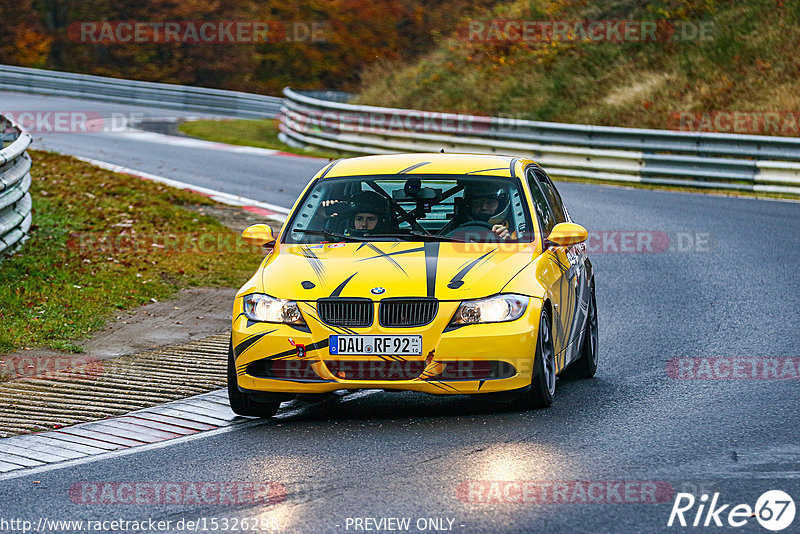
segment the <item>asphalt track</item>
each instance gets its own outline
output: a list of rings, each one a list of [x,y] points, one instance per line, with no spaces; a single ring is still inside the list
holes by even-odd
[[[767,532],[752,517],[743,528],[667,526],[675,492],[719,494],[719,503],[754,505],[763,491],[779,489],[789,493],[800,507],[800,380],[783,369],[784,379],[677,379],[670,376],[668,362],[676,357],[793,358],[796,373],[800,334],[800,207],[798,203],[566,183],[558,185],[573,218],[598,236],[593,241],[600,329],[600,367],[593,381],[558,382],[555,404],[547,410],[524,412],[491,410],[468,399],[381,392],[308,406],[285,417],[98,458],[0,478],[0,519],[113,520],[170,520],[174,532],[179,520],[209,520],[227,518],[269,518],[282,532],[358,532],[356,518],[410,518],[409,532],[434,531],[426,518],[445,518],[441,525],[457,532],[609,532],[718,531]],[[325,161],[266,154],[242,154],[219,149],[180,146],[111,134],[48,134],[37,136],[36,147],[77,154],[285,206]],[[70,499],[69,488],[81,482],[275,482],[287,492],[281,503],[92,504],[79,504]],[[0,93],[0,109],[120,109],[116,105]],[[642,497],[635,484],[611,487],[604,502],[583,502],[575,487],[601,482],[649,482],[670,492],[655,503],[617,502]],[[622,231],[651,232],[666,250],[619,252]],[[469,485],[475,481],[536,481],[551,491],[524,499],[510,486]],[[584,481],[560,496],[553,494],[554,483]],[[783,532],[800,531],[800,516]],[[493,493],[498,488],[512,488],[506,495]],[[149,110],[155,116],[171,115],[163,110]],[[685,517],[693,521],[697,505]]]

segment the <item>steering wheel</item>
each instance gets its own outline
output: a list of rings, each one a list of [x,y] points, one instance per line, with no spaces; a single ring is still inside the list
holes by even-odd
[[[493,225],[487,222],[481,221],[468,221],[449,232],[447,236],[459,236],[463,237],[470,242],[494,242],[498,241],[497,235],[492,231]]]
[[[454,231],[465,231],[473,228],[477,228],[486,229],[492,231],[493,225],[487,222],[481,221],[469,221],[455,228]]]

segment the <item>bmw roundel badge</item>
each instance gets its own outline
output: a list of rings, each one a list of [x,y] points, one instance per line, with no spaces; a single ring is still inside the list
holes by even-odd
[[[376,287],[371,289],[371,293],[378,295],[382,294],[386,291],[385,288],[381,287]]]

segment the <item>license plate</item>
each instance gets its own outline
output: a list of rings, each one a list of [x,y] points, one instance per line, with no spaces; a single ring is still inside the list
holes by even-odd
[[[329,339],[329,351],[331,355],[422,355],[422,335],[379,336],[375,335],[332,335]]]

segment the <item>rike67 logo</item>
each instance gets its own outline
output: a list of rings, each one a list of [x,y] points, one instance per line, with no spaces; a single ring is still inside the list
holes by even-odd
[[[695,527],[723,526],[738,527],[746,526],[753,517],[763,528],[776,532],[784,530],[793,523],[796,511],[795,504],[791,496],[781,490],[770,490],[760,495],[753,508],[748,504],[723,504],[719,502],[720,493],[714,493],[710,503],[708,494],[702,494],[698,500],[692,493],[677,493],[667,524],[669,528],[676,522],[682,527],[690,526]]]

